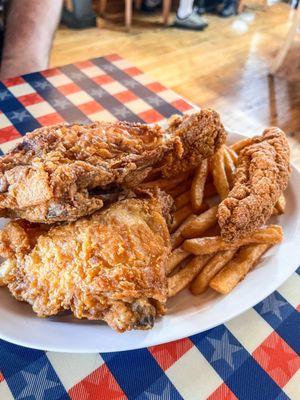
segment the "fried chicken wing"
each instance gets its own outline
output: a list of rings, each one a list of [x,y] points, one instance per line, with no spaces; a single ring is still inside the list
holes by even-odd
[[[233,186],[227,198],[221,202],[218,208],[218,220],[221,230],[221,234],[225,240],[230,241],[244,237],[250,234],[266,222],[271,217],[275,204],[287,186],[290,173],[289,157],[290,153],[289,146],[284,132],[277,128],[269,128],[264,131],[262,136],[254,137],[249,145],[242,150],[239,156]]]
[[[19,220],[9,222],[0,234],[0,255],[6,259],[0,267],[0,285],[5,285],[18,300],[30,303],[38,316],[43,317],[56,315],[64,310],[71,310],[77,318],[85,318],[93,320],[105,320],[111,327],[120,332],[133,329],[148,329],[152,327],[156,317],[163,314],[167,297],[165,267],[171,249],[169,234],[163,213],[167,211],[169,202],[161,198],[143,199],[127,199],[116,203],[92,215],[71,223],[57,226],[34,224]]]
[[[153,171],[160,172],[162,176],[167,177],[192,169],[202,160],[212,155],[225,140],[226,134],[218,114],[214,110],[206,109],[189,116],[177,117],[165,131],[157,125],[153,126],[134,123],[120,122],[111,123],[103,122],[96,122],[90,125],[60,125],[40,128],[26,135],[22,142],[0,160],[0,216],[23,218],[32,222],[51,223],[62,221],[73,221],[82,216],[91,214],[102,207],[104,203],[116,199],[117,194],[127,188],[135,187]]]

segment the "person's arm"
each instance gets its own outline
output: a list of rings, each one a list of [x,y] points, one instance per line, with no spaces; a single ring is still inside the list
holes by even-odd
[[[54,34],[59,23],[62,8],[63,0],[10,0],[8,3],[8,9],[6,17],[4,43],[0,73],[0,78],[2,79],[40,70],[46,69],[48,65],[50,52]]]

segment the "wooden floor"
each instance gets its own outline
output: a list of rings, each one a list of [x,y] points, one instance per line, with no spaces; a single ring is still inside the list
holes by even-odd
[[[270,6],[266,12],[249,10],[238,16],[228,19],[222,19],[215,16],[207,16],[210,24],[207,30],[200,32],[183,31],[171,27],[165,28],[160,23],[161,15],[151,17],[140,14],[134,14],[133,30],[129,33],[125,33],[122,20],[109,22],[104,29],[95,28],[76,32],[61,27],[56,36],[51,59],[51,65],[55,66],[97,56],[118,53],[166,85],[200,106],[210,106],[216,108],[221,114],[225,123],[229,128],[249,134],[259,133],[264,126],[277,125],[286,130],[296,143],[300,138],[300,45],[296,43],[291,53],[293,72],[287,71],[285,65],[279,77],[272,79],[268,77],[268,66],[277,51],[288,28],[289,6],[283,3]]]

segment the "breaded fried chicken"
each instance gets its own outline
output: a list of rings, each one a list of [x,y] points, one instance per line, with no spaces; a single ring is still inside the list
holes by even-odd
[[[168,210],[169,202],[162,194],[159,198],[147,199],[129,199],[118,202],[105,209],[71,223],[52,227],[45,225],[33,224],[20,220],[9,222],[0,235],[0,255],[7,259],[0,267],[0,285],[5,285],[18,300],[29,302],[39,317],[55,316],[63,310],[71,310],[77,318],[85,318],[93,320],[105,320],[111,327],[120,332],[133,329],[150,329],[153,325],[155,318],[163,314],[167,297],[165,266],[171,249],[170,238],[163,212]]]
[[[218,208],[218,220],[221,230],[221,234],[224,239],[230,241],[244,237],[250,234],[266,222],[272,214],[275,204],[280,196],[287,186],[290,172],[289,158],[290,154],[289,146],[284,132],[277,128],[269,128],[264,131],[262,136],[254,137],[249,145],[244,148],[239,155],[237,168],[232,189],[229,193],[227,198],[221,202]]]
[[[165,131],[159,125],[153,126],[134,123],[118,122],[96,122],[90,125],[60,125],[40,128],[26,135],[22,142],[0,160],[0,216],[19,217],[34,222],[51,223],[61,221],[73,221],[84,215],[88,215],[101,208],[104,203],[116,199],[117,194],[127,188],[135,187],[153,171],[159,172],[166,177],[178,174],[192,169],[202,160],[212,155],[225,141],[226,133],[217,113],[209,109],[205,109],[195,114],[176,118]]]

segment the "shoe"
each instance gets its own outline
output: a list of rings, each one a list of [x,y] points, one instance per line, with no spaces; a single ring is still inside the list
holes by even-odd
[[[219,12],[219,16],[226,18],[231,16],[236,15],[236,1],[234,0],[226,0],[224,3],[223,7]]]
[[[208,25],[208,23],[200,16],[195,12],[193,11],[188,17],[184,18],[179,18],[177,15],[173,26],[184,29],[197,30],[204,30]]]

